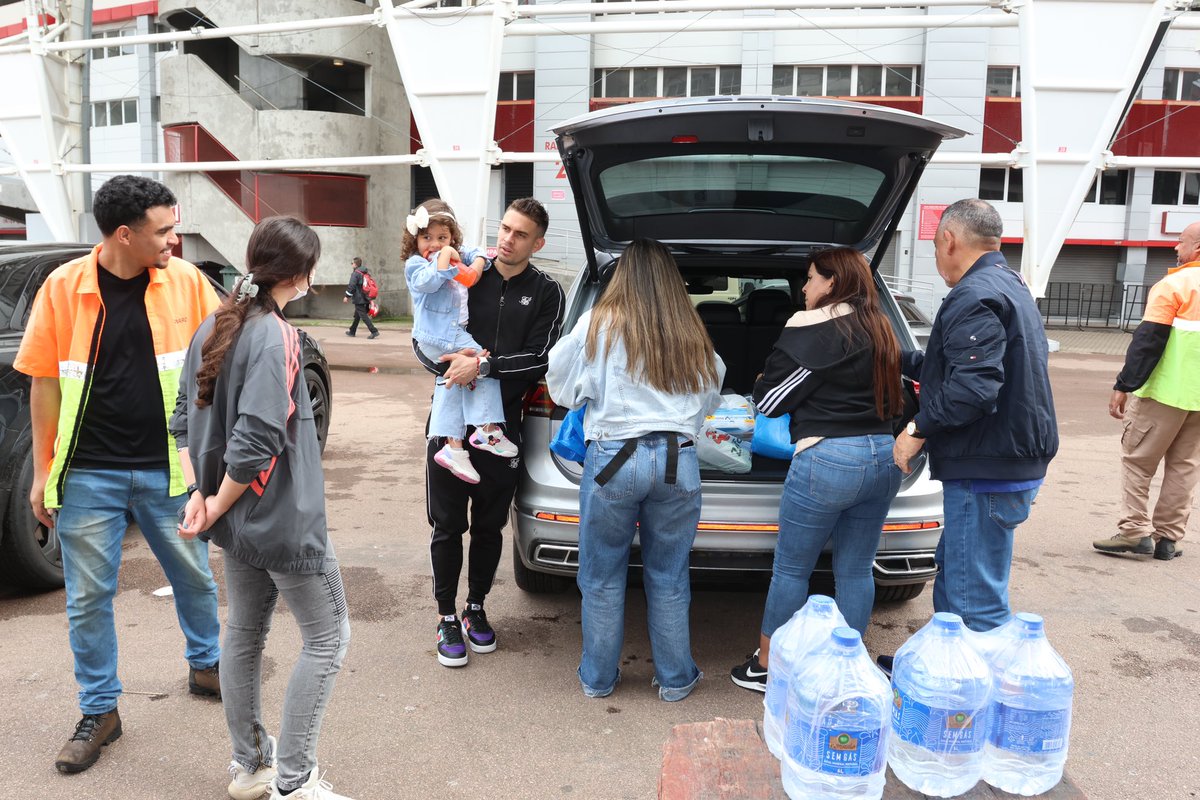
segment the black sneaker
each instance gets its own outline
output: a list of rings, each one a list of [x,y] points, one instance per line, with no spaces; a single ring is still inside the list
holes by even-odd
[[[367,337],[370,341],[371,340],[378,338],[380,335],[379,331],[374,331]]]
[[[890,679],[892,676],[894,661],[894,656],[888,655],[880,655],[876,657],[876,662],[881,671]]]
[[[731,669],[730,674],[731,680],[737,685],[743,688],[762,693],[766,692],[767,679],[768,671],[759,664],[759,652],[757,648],[747,659],[744,663]]]
[[[1158,560],[1163,560],[1168,561],[1183,555],[1183,551],[1176,546],[1176,542],[1164,538],[1159,540],[1155,545],[1154,550],[1154,558]]]
[[[497,644],[495,633],[488,621],[482,605],[470,603],[461,613],[462,625],[466,632],[468,642],[471,650],[477,653],[488,653],[496,650]]]
[[[437,656],[439,661],[443,666],[452,667],[460,667],[467,664],[468,658],[463,638],[461,624],[457,618],[452,616],[442,618],[437,627]]]

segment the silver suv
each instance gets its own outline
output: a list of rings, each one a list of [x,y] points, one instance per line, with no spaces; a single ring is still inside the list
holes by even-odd
[[[651,237],[668,245],[717,349],[728,368],[724,390],[748,395],[787,318],[804,304],[801,292],[812,252],[833,245],[851,245],[865,253],[883,254],[929,158],[944,139],[961,137],[964,132],[905,112],[848,102],[801,98],[722,97],[658,101],[628,105],[577,117],[555,129],[559,151],[573,190],[588,259],[568,296],[564,331],[595,303],[622,248],[636,237]],[[567,588],[577,572],[580,465],[554,456],[547,447],[566,411],[554,405],[542,383],[526,397],[522,474],[512,513],[515,581],[524,591],[545,592]],[[703,470],[703,508],[690,562],[693,571],[770,571],[777,534],[780,497],[789,462],[754,456],[751,472],[739,475]],[[915,598],[936,572],[934,553],[943,525],[942,492],[922,457],[904,481],[887,517],[874,566],[879,601]],[[877,276],[879,295],[905,350],[916,346],[892,294]],[[828,550],[817,571],[830,573]],[[631,564],[640,563],[636,541]]]

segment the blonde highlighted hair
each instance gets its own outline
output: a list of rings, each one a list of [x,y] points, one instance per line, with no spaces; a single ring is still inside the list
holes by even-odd
[[[600,331],[605,333],[605,356],[615,338],[623,341],[627,355],[627,367],[631,376],[644,381],[659,391],[676,394],[697,393],[717,386],[718,376],[712,342],[686,291],[683,279],[669,250],[658,241],[640,238],[631,243],[620,258],[606,289],[593,308],[584,352],[589,360],[597,358]]]

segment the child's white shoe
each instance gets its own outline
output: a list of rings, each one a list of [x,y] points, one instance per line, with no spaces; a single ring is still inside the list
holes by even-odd
[[[473,447],[501,457],[511,458],[518,455],[519,449],[511,440],[506,437],[502,430],[497,427],[491,431],[486,431],[481,428],[477,428],[468,440]]]
[[[439,465],[447,469],[458,478],[468,483],[475,484],[480,483],[480,475],[473,466],[467,453],[464,448],[453,448],[447,443],[434,456],[434,461]]]

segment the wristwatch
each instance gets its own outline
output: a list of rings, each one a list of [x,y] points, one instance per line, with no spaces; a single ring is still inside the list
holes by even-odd
[[[905,427],[905,432],[911,437],[922,439],[925,438],[918,430],[914,419],[909,421]]]
[[[191,495],[199,490],[198,483],[193,483],[188,485],[186,489],[186,493],[189,499]]]
[[[490,358],[485,357],[481,357],[478,362],[477,369],[477,376],[483,378],[489,377],[490,371]]]

